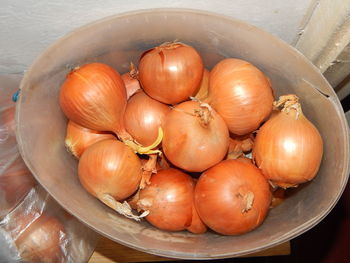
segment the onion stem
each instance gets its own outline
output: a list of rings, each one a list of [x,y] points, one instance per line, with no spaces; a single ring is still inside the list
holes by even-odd
[[[120,214],[128,218],[133,219],[136,221],[140,221],[140,219],[148,215],[150,213],[147,211],[144,212],[140,215],[134,215],[132,212],[132,210],[129,204],[125,201],[122,203],[115,200],[111,195],[108,194],[104,194],[98,197],[100,201],[101,201],[109,207],[111,208]]]
[[[125,140],[123,141],[124,143],[135,151],[135,153],[144,154],[161,154],[161,151],[159,150],[152,150],[155,148],[162,142],[163,136],[163,131],[161,127],[159,127],[158,132],[158,136],[156,140],[150,145],[145,147],[136,142],[132,140]]]
[[[288,95],[280,96],[278,100],[278,101],[273,102],[273,106],[276,108],[282,107],[282,111],[288,114],[292,111],[290,110],[294,110],[296,114],[295,118],[298,119],[301,114],[302,116],[302,111],[301,106],[299,102],[299,98],[295,95],[294,94],[290,94]]]

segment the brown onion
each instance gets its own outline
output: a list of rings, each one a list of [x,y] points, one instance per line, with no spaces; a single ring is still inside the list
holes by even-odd
[[[274,192],[273,190],[273,195],[271,203],[270,208],[274,208],[283,203],[286,198],[286,190],[282,188],[277,188]]]
[[[192,218],[190,226],[189,225],[186,229],[192,233],[197,234],[201,234],[206,232],[207,231],[207,227],[200,218],[193,202],[192,209]]]
[[[124,119],[124,115],[127,103],[125,86],[118,72],[106,64],[98,63],[90,63],[74,69],[68,75],[60,90],[60,104],[61,108],[67,117],[79,125],[97,131],[109,131],[115,133],[124,143],[133,148],[134,151],[147,154],[149,150],[154,148],[154,144],[149,147],[143,147],[134,143],[132,136],[125,131]],[[155,145],[159,144],[160,139]]]
[[[209,94],[207,101],[222,117],[225,121],[230,131],[237,135],[244,135],[256,130],[259,126],[270,114],[272,110],[273,95],[270,83],[267,77],[256,67],[244,60],[229,58],[221,61],[214,67],[210,73],[209,84]]]
[[[262,223],[268,212],[271,200],[271,194],[268,183],[258,168],[252,164],[234,160],[225,160],[204,172],[200,177],[195,188],[195,206],[200,217],[207,226],[218,233],[226,235],[237,235],[245,233],[254,229]]]
[[[210,72],[206,69],[204,69],[202,79],[201,81],[199,90],[195,96],[198,100],[203,101],[208,97],[209,82],[209,78]]]
[[[139,79],[144,90],[149,96],[161,102],[168,104],[175,104],[189,99],[189,97],[196,94],[200,86],[204,69],[202,60],[199,54],[193,47],[177,42],[173,42],[171,43],[165,43],[157,47],[151,49],[142,54],[139,64]]]
[[[247,157],[243,156],[240,157],[235,160],[246,163],[253,164],[253,160]]]
[[[151,183],[144,189],[140,190],[136,206],[138,210],[148,211],[150,213],[146,216],[146,220],[153,225],[160,229],[170,231],[179,231],[184,230],[191,225],[194,183],[192,178],[188,175],[176,169],[171,168],[169,169],[162,170],[155,174],[151,178]]]
[[[140,84],[138,80],[138,71],[132,62],[131,64],[130,62],[130,67],[129,72],[122,74],[121,77],[124,83],[126,89],[127,99],[127,100],[131,97],[136,93],[141,90]]]
[[[79,159],[82,154],[88,147],[97,142],[101,140],[108,139],[112,139],[116,138],[111,134],[106,132],[100,132],[85,128],[77,124],[70,120],[67,125],[67,129],[65,141],[65,144],[67,148],[73,155]]]
[[[124,84],[118,72],[109,66],[101,63],[90,63],[74,69],[68,75],[60,90],[60,104],[63,111],[68,118],[81,126],[98,131],[112,131],[122,139],[131,139],[124,129],[123,116],[126,106],[126,92]]]
[[[19,203],[30,190],[36,183],[36,182],[30,171],[28,169],[20,156],[18,156],[16,160],[0,174],[0,218],[9,212],[19,204]]]
[[[97,142],[84,151],[79,162],[78,172],[80,181],[84,188],[91,194],[116,211],[126,216],[137,220],[138,217],[133,216],[128,205],[117,202],[125,199],[132,195],[138,188],[142,177],[141,164],[140,159],[128,146],[117,140],[108,139]]]
[[[284,107],[281,111],[273,115],[258,131],[253,149],[253,157],[257,166],[261,169],[266,178],[276,185],[285,188],[291,187],[312,180],[316,175],[321,162],[323,151],[323,144],[321,136],[317,129],[303,114],[298,99],[295,95],[288,95],[280,97],[278,102],[275,103],[277,107]]]
[[[158,135],[159,128],[163,127],[164,125],[166,115],[170,112],[170,107],[158,101],[153,99],[143,92],[139,92],[131,97],[128,101],[124,117],[125,121],[125,127],[127,131],[136,141],[142,145],[150,145],[157,139]]]
[[[33,214],[23,214],[18,218],[16,223],[17,227],[15,243],[22,259],[29,262],[44,263],[53,263],[62,262],[64,257],[63,252],[67,243],[65,230],[63,225],[59,220],[54,217],[44,214],[40,215],[37,219]]]
[[[164,136],[162,144],[163,150],[168,160],[176,166],[191,172],[200,172],[205,170],[219,162],[224,158],[227,152],[229,140],[229,135],[227,127],[223,120],[209,105],[195,101],[189,101],[176,105],[168,115],[164,127]]]

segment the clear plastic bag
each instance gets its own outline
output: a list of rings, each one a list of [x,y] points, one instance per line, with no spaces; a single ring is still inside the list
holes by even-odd
[[[25,165],[18,151],[15,133],[15,104],[11,98],[17,87],[20,79],[18,76],[1,76],[0,103],[0,218],[4,217],[9,212],[18,205],[18,204],[36,183],[30,172]]]
[[[0,76],[0,182],[0,263],[24,262],[45,263],[79,263],[87,262],[93,252],[97,242],[98,235],[62,209],[39,184],[38,185],[23,161],[18,150],[15,135],[15,123],[14,119],[15,105],[11,100],[11,96],[17,90],[20,78],[16,77]]]
[[[15,133],[15,120],[14,122],[15,106],[12,101],[12,106],[0,109],[0,174],[5,170],[7,165],[16,158],[17,151],[17,145]],[[1,91],[0,96],[2,96]]]
[[[15,152],[12,156],[10,155],[6,164],[5,160],[7,159],[2,159],[4,164],[2,171],[0,169],[0,218],[2,218],[16,207],[29,191],[35,186],[36,182],[28,169],[24,163],[19,153]]]
[[[97,234],[82,224],[60,207],[39,184],[31,189],[29,193],[25,198],[13,211],[6,215],[0,223],[0,235],[5,242],[7,248],[4,252],[0,250],[4,254],[0,256],[0,262],[24,262],[47,263],[70,263],[87,262],[94,250],[97,240]],[[1,261],[4,257],[8,261]]]

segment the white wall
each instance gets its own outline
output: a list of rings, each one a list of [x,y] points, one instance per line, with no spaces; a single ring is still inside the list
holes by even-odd
[[[278,36],[289,43],[293,43],[306,20],[309,12],[317,1],[313,0],[196,0],[189,1],[183,0],[154,0],[150,1],[134,0],[125,1],[119,0],[106,0],[102,1],[92,0],[73,0],[69,1],[57,0],[0,0],[0,73],[20,73],[27,69],[37,55],[51,43],[68,32],[82,25],[107,16],[138,9],[169,7],[200,9],[219,13],[245,21],[260,27]]]

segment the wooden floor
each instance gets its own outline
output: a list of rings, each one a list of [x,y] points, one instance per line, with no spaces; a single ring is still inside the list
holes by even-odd
[[[175,260],[145,253],[123,246],[105,238],[101,237],[97,246],[97,247],[90,260],[89,263],[104,263],[141,262],[149,262],[166,261]],[[256,253],[249,255],[250,256],[267,256],[286,255],[290,255],[290,244],[291,243],[287,242],[272,248]]]

